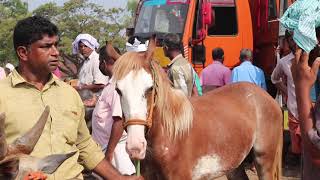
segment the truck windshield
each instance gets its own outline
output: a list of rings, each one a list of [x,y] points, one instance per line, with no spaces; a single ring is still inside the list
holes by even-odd
[[[135,29],[135,36],[147,37],[152,34],[156,34],[161,36],[167,33],[176,33],[182,35],[183,33],[185,23],[187,15],[188,7],[188,0],[181,0],[177,2],[177,0],[170,0],[174,2],[167,1],[157,0],[150,0],[144,2],[140,10]]]

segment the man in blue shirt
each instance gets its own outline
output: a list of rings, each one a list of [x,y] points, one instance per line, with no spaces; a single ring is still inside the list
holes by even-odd
[[[236,82],[250,82],[255,84],[266,90],[267,90],[264,73],[261,69],[257,67],[252,64],[252,51],[249,49],[242,49],[240,52],[240,62],[241,62],[240,66],[234,68],[232,72],[231,82],[233,83]]]

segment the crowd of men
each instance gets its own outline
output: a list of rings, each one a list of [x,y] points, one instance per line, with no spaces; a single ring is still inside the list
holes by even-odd
[[[13,38],[14,46],[19,62],[16,68],[11,64],[7,64],[4,69],[0,67],[0,88],[2,92],[0,96],[0,112],[6,112],[6,139],[10,144],[17,137],[26,132],[35,122],[46,105],[50,106],[50,119],[31,155],[42,157],[56,153],[77,152],[58,168],[56,172],[48,177],[54,179],[63,179],[82,178],[82,172],[84,168],[92,170],[97,178],[114,179],[140,179],[135,174],[135,168],[125,148],[127,135],[122,126],[123,121],[120,96],[112,79],[113,65],[118,58],[111,55],[106,46],[101,47],[95,37],[88,34],[79,34],[72,44],[73,53],[81,55],[85,60],[79,71],[78,84],[72,87],[60,80],[61,74],[59,70],[58,27],[46,19],[38,16],[33,16],[19,21],[15,26]],[[178,34],[166,34],[163,43],[163,49],[165,54],[171,61],[166,70],[174,88],[182,90],[187,97],[200,96],[204,93],[231,83],[242,82],[253,83],[265,90],[267,90],[264,73],[261,69],[253,65],[253,55],[251,49],[242,49],[239,53],[240,65],[231,70],[223,64],[224,60],[224,50],[217,46],[212,52],[213,63],[203,69],[199,77],[191,65],[184,57],[181,50],[181,40]],[[287,98],[287,106],[289,110],[289,127],[291,134],[292,152],[298,154],[305,152],[300,127],[302,121],[310,123],[305,126],[310,138],[310,142],[319,146],[319,135],[310,121],[315,122],[314,116],[310,116],[312,107],[304,105],[309,103],[307,96],[310,85],[314,79],[314,75],[300,77],[291,72],[291,67],[294,61],[305,61],[307,56],[299,54],[299,59],[294,54],[298,49],[292,39],[292,35],[288,31],[281,44],[281,57],[272,75],[272,81]],[[83,103],[77,91],[88,90],[94,92],[94,100],[85,103],[86,106],[94,106],[92,117],[92,134],[90,134],[84,119],[85,113]],[[126,45],[128,51],[134,51],[144,56],[148,46],[148,41],[140,42],[138,38],[131,37]],[[299,64],[295,64],[296,69],[300,74],[309,72],[299,69]],[[303,80],[309,83],[308,86],[304,86]],[[299,84],[299,91],[296,90],[295,84]]]

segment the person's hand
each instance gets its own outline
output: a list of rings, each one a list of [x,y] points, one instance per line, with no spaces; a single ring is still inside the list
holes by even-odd
[[[81,85],[77,86],[73,86],[73,88],[74,88],[78,91],[82,90],[83,88],[83,86]]]
[[[47,177],[44,173],[40,172],[31,172],[27,174],[23,179],[24,180],[46,180],[47,178]]]
[[[320,61],[320,57],[316,58],[311,68],[308,64],[309,54],[307,53],[302,51],[302,49],[298,48],[297,49],[295,54],[295,58],[292,63],[291,70],[294,82],[296,88],[308,88],[309,92],[315,82],[317,77],[317,74],[319,69]]]
[[[280,55],[281,49],[280,45],[276,46],[278,47],[274,47],[275,49],[275,53],[276,57],[278,55]]]
[[[97,98],[94,94],[93,97],[89,99],[83,101],[83,102],[86,107],[94,107],[96,105],[97,101]]]
[[[122,176],[120,180],[143,180],[145,179],[141,176]]]

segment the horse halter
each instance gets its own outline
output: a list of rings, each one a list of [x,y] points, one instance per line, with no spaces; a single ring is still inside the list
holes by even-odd
[[[153,121],[152,119],[154,107],[155,107],[156,95],[156,89],[157,83],[156,85],[157,79],[157,78],[152,62],[150,62],[150,64],[153,80],[154,78],[154,83],[152,87],[151,100],[151,102],[147,119],[146,120],[138,119],[130,119],[125,122],[124,121],[123,128],[125,129],[130,125],[143,125],[147,127],[147,131],[146,132],[151,129]]]

